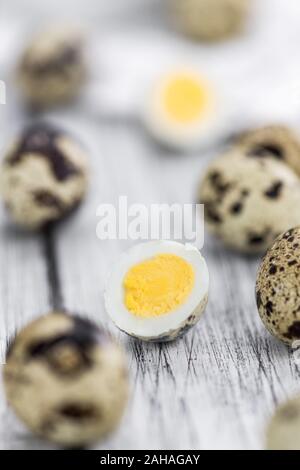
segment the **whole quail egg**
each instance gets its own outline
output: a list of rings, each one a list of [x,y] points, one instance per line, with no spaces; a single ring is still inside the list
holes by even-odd
[[[66,132],[49,124],[37,123],[25,129],[21,135],[11,146],[8,150],[1,165],[0,180],[0,189],[5,205],[13,220],[22,227],[30,229],[39,229],[51,222],[61,219],[79,205],[85,194],[88,182],[87,173],[87,162],[86,153],[78,142]]]
[[[260,316],[264,324],[270,333],[287,344],[291,345],[300,339],[300,301],[299,290],[300,268],[300,226],[287,231],[276,239],[274,243],[267,252],[262,262],[257,276],[256,287],[256,293],[257,305]]]
[[[271,125],[269,126],[263,127],[243,133],[238,140],[238,144],[244,147],[244,152],[257,158],[264,158],[266,155],[272,157],[277,160],[287,164],[300,176],[300,139],[294,130],[282,125]]]
[[[4,384],[7,400],[17,415],[28,427],[32,432],[55,443],[70,447],[84,446],[101,438],[116,428],[124,411],[128,395],[128,383],[126,362],[123,353],[110,337],[89,320],[59,312],[52,312],[37,319],[20,331],[10,345],[3,371]]]
[[[250,0],[169,0],[170,15],[177,28],[193,38],[203,40],[210,41],[221,40],[239,33],[243,28],[249,12]]]
[[[267,433],[266,446],[268,450],[300,450],[300,396],[291,399],[279,406],[271,420],[267,429]]]
[[[300,182],[296,174],[286,165],[269,157],[261,158],[244,153],[240,148],[235,148],[211,163],[205,173],[200,186],[200,203],[204,203],[206,225],[209,230],[223,241],[227,246],[242,252],[252,254],[264,252],[279,234],[300,222],[299,206],[300,202]]]
[[[208,296],[209,276],[205,260],[194,246],[171,241],[152,241],[136,245],[124,254],[113,270],[107,282],[105,293],[105,305],[108,314],[117,327],[131,336],[147,341],[170,341],[180,336],[197,323],[207,304]]]
[[[184,151],[208,145],[214,140],[219,138],[223,131],[226,120],[224,103],[216,89],[210,81],[193,70],[184,68],[170,71],[157,79],[148,94],[142,117],[145,128],[154,139],[164,146],[178,150]]]
[[[87,74],[83,50],[83,35],[79,30],[68,25],[61,25],[59,26],[53,26],[39,33],[26,48],[21,58],[17,73],[17,77],[20,88],[27,102],[34,107],[45,107],[60,104],[73,98],[78,95]]]

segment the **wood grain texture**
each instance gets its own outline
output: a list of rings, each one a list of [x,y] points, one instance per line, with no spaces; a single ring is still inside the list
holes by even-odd
[[[12,228],[2,211],[0,229],[0,301],[1,357],[3,361],[5,345],[9,337],[30,319],[58,306],[63,306],[71,311],[83,313],[101,324],[115,335],[126,350],[129,362],[132,393],[126,415],[118,431],[102,444],[100,448],[121,449],[219,449],[255,449],[264,447],[264,427],[276,404],[300,390],[299,382],[300,364],[289,350],[271,337],[261,324],[255,305],[254,288],[258,259],[243,257],[228,251],[207,235],[203,252],[208,264],[211,280],[209,305],[200,323],[182,339],[166,345],[144,344],[118,332],[107,319],[103,304],[103,289],[107,274],[122,252],[133,243],[129,241],[99,241],[96,236],[96,208],[101,203],[117,203],[119,195],[127,195],[129,203],[180,202],[195,201],[198,181],[204,168],[213,155],[221,150],[219,146],[195,155],[173,155],[153,143],[135,119],[125,119],[136,96],[134,76],[145,62],[138,45],[141,29],[146,30],[143,47],[147,43],[150,50],[163,37],[167,42],[166,53],[179,43],[160,35],[161,20],[157,23],[153,5],[146,0],[149,22],[145,21],[140,2],[131,0],[133,15],[127,14],[124,29],[119,31],[123,9],[114,18],[111,36],[104,36],[104,43],[110,53],[98,61],[107,72],[105,85],[99,98],[105,94],[107,107],[79,105],[43,116],[68,128],[79,136],[89,151],[91,167],[91,187],[85,203],[76,214],[52,232],[39,235],[26,235]],[[223,65],[233,53],[239,66],[234,72],[229,67],[221,76],[238,83],[242,74],[249,73],[249,97],[244,99],[245,83],[241,83],[238,91],[244,111],[252,100],[257,76],[261,77],[261,84],[269,84],[264,70],[258,74],[267,57],[280,56],[286,65],[284,44],[269,50],[265,41],[260,46],[250,40],[247,58],[236,43],[219,51]],[[15,419],[6,406],[2,391],[0,397],[0,448],[46,448],[51,447],[31,436]],[[0,108],[3,142],[27,119],[17,104],[14,93],[8,107]],[[200,48],[201,59],[213,69],[210,49]],[[115,88],[119,89],[120,76],[126,84],[114,101],[113,74],[118,78]],[[260,113],[252,114],[237,123],[246,125],[250,118],[263,116],[266,110],[255,104]],[[119,65],[118,59],[125,54],[132,68],[126,73],[126,61]],[[290,26],[289,37],[297,31]],[[278,81],[283,80],[282,67]],[[116,107],[122,101],[120,114]],[[132,17],[136,31],[132,32]],[[186,43],[182,43],[182,50],[186,51]],[[193,56],[196,46],[190,46]]]

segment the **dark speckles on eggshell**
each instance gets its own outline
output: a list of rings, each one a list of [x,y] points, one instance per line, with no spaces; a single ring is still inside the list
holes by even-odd
[[[40,317],[22,329],[16,336],[11,345],[3,370],[4,386],[7,400],[23,423],[34,433],[66,448],[87,445],[105,436],[117,426],[123,413],[128,397],[128,383],[126,358],[115,342],[95,324],[86,319],[59,311],[55,311]],[[25,381],[17,378],[24,377]]]
[[[236,215],[240,214],[243,208],[243,203],[240,201],[239,201],[235,203],[230,207],[230,213],[234,215]]]
[[[62,335],[53,336],[52,338],[30,345],[28,352],[30,357],[34,357],[43,355],[50,349],[58,343],[66,340],[71,342],[75,344],[82,349],[86,349],[94,345],[103,341],[104,337],[103,333],[97,327],[96,329],[94,324],[88,320],[80,317],[72,316],[74,317],[70,317],[72,320],[72,326]]]
[[[288,240],[286,239],[288,239],[292,236],[293,232],[293,229],[291,229],[287,231],[282,235],[282,239]]]
[[[241,197],[244,198],[248,197],[250,193],[250,190],[248,189],[242,189],[241,192]]]
[[[300,252],[300,227],[296,227],[279,236],[269,250],[262,261],[258,274],[256,284],[256,297],[259,291],[259,301],[257,300],[258,311],[264,324],[273,335],[287,344],[292,345],[293,341],[300,338],[300,315],[299,284]],[[295,249],[294,244],[298,245]]]
[[[21,66],[27,73],[33,74],[37,77],[42,78],[46,75],[56,74],[58,73],[62,74],[65,69],[80,63],[82,59],[82,55],[80,43],[76,44],[70,45],[67,44],[55,55],[43,61],[32,61],[31,57],[27,54],[22,61]]]
[[[284,153],[283,149],[278,146],[273,144],[274,143],[265,143],[258,145],[254,146],[248,150],[247,155],[250,157],[263,158],[269,155],[273,156],[274,157],[279,160],[285,159],[284,158]]]
[[[294,260],[292,260],[288,262],[288,266],[290,267],[294,266],[298,264],[298,262],[295,258]]]
[[[256,301],[258,309],[260,308],[262,304],[262,300],[260,291],[258,290],[256,290]]]
[[[17,68],[16,79],[26,103],[34,110],[44,109],[56,105],[60,105],[76,98],[79,94],[82,86],[88,75],[86,58],[85,53],[85,39],[82,29],[64,24],[62,28],[60,25],[55,25],[45,29],[38,34],[29,42],[20,58]]]
[[[57,196],[53,194],[49,191],[41,189],[42,190],[35,190],[33,194],[34,200],[41,206],[51,207],[56,209],[59,213],[64,212],[65,208],[65,206],[63,202]]]
[[[248,244],[251,245],[258,245],[263,243],[265,239],[264,235],[254,234],[255,233],[252,233],[248,234]]]
[[[206,216],[212,223],[217,224],[221,224],[222,222],[222,218],[219,214],[214,204],[210,203],[204,203],[205,213]]]
[[[265,252],[276,236],[291,226],[300,223],[300,213],[297,209],[300,205],[300,188],[297,175],[284,163],[272,158],[247,158],[246,153],[246,148],[242,145],[237,146],[215,160],[208,168],[202,179],[199,193],[201,202],[206,201],[205,217],[208,229],[229,247],[245,253],[256,254]]]
[[[52,170],[54,175],[58,181],[64,181],[81,173],[80,169],[72,163],[60,149],[58,145],[58,139],[64,135],[62,131],[49,124],[41,123],[43,124],[35,124],[29,127],[24,131],[16,148],[12,154],[10,154],[6,162],[11,166],[19,164],[28,154],[34,154],[47,160]]]
[[[57,411],[59,415],[66,419],[78,421],[88,420],[95,419],[99,413],[92,404],[76,402],[64,403]]]
[[[241,135],[237,142],[244,150],[249,157],[261,160],[272,159],[286,164],[299,175],[300,173],[300,161],[299,157],[300,153],[300,145],[299,134],[289,127],[282,125],[269,125],[250,130]]]
[[[276,274],[277,270],[277,266],[274,264],[273,263],[270,267],[269,272],[270,275],[272,275]]]
[[[105,341],[105,337],[101,331],[93,324],[87,320],[73,316],[72,321],[73,325],[66,331],[62,334],[56,335],[30,344],[28,348],[28,359],[41,359],[46,361],[53,371],[66,377],[73,376],[92,366],[92,362],[90,356],[90,351],[96,344],[100,344]],[[66,360],[63,359],[66,355]]]
[[[300,321],[295,321],[289,326],[288,331],[284,334],[287,338],[292,339],[299,339],[300,337]]]
[[[209,176],[210,181],[216,192],[223,194],[227,192],[232,186],[232,183],[223,181],[225,180],[221,173],[217,171],[213,171]]]
[[[14,143],[7,152],[3,161],[1,172],[1,186],[3,198],[9,205],[9,212],[15,223],[29,230],[40,230],[48,224],[59,221],[69,215],[79,204],[85,196],[88,184],[88,164],[85,152],[77,140],[62,130],[43,122],[28,127]]]
[[[283,183],[280,181],[276,181],[271,187],[267,189],[264,193],[265,196],[271,199],[277,199],[280,195],[281,192],[283,188]]]
[[[273,312],[273,303],[272,301],[268,301],[265,306],[268,317],[269,315],[270,317]]]

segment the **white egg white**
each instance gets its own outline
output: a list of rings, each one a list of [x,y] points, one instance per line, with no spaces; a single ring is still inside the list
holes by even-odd
[[[157,141],[164,146],[180,151],[191,151],[207,147],[215,141],[220,139],[223,134],[226,127],[227,114],[225,106],[225,101],[210,81],[207,81],[208,92],[211,94],[211,101],[205,110],[192,122],[181,123],[177,122],[168,115],[163,104],[163,92],[166,83],[172,75],[168,75],[165,79],[159,78],[149,92],[142,111],[142,121],[147,132]],[[203,77],[199,76],[199,82],[203,84]],[[197,77],[193,71],[192,77]]]
[[[105,306],[108,314],[111,319],[119,329],[134,337],[148,341],[168,341],[174,339],[182,334],[186,331],[198,321],[205,308],[208,299],[209,279],[209,274],[205,260],[200,253],[197,248],[189,244],[183,244],[171,241],[152,241],[136,245],[122,255],[118,263],[112,271],[108,279],[104,295]],[[123,284],[125,276],[131,267],[155,256],[161,254],[173,254],[178,256],[190,263],[193,268],[195,276],[195,281],[192,291],[184,303],[172,312],[149,318],[145,318],[139,317],[131,313],[126,307],[124,303],[124,289]]]

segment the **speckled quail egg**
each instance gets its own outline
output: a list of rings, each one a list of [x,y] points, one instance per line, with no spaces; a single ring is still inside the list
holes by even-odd
[[[271,125],[269,126],[263,127],[246,132],[241,135],[238,140],[238,145],[244,146],[244,152],[256,157],[256,158],[268,156],[272,157],[277,160],[287,164],[300,176],[300,139],[294,130],[282,125]]]
[[[205,260],[194,246],[171,241],[152,241],[136,245],[124,254],[113,270],[107,282],[105,293],[105,305],[109,316],[119,329],[134,337],[147,341],[170,341],[180,336],[197,323],[206,306],[208,298],[209,276]]]
[[[159,143],[167,147],[183,151],[205,146],[220,137],[223,131],[226,120],[224,102],[214,86],[209,80],[190,69],[183,68],[170,71],[156,80],[148,94],[143,111],[142,117],[146,131]]]
[[[53,26],[43,31],[34,38],[26,48],[21,58],[17,71],[17,79],[21,90],[27,102],[36,107],[46,107],[62,103],[71,99],[78,95],[87,74],[84,57],[83,34],[77,29],[64,24],[59,26]]]
[[[262,262],[258,273],[256,285],[256,293],[257,305],[260,316],[264,324],[271,334],[277,338],[290,345],[300,339],[300,299],[299,292],[300,270],[300,227],[296,227],[279,236],[267,252]]]
[[[249,13],[250,0],[169,0],[169,8],[171,17],[177,28],[193,38],[203,40],[210,41],[221,40],[239,33],[243,28]]]
[[[300,395],[279,406],[271,420],[267,429],[267,433],[266,446],[268,450],[300,450]]]
[[[200,186],[200,202],[204,204],[206,225],[209,230],[223,241],[227,246],[245,253],[253,254],[263,252],[267,249],[277,236],[285,230],[300,223],[300,214],[299,210],[300,198],[300,185],[299,178],[288,166],[269,157],[258,158],[254,155],[243,153],[241,149],[235,148],[211,163],[205,173]]]
[[[86,153],[78,142],[66,132],[49,124],[39,123],[26,128],[19,138],[14,142],[7,152],[1,165],[0,180],[0,190],[6,206],[13,220],[19,225],[29,229],[38,229],[53,221],[59,220],[79,205],[85,194],[88,182],[87,173],[87,162]]]
[[[17,415],[28,427],[34,433],[55,443],[69,447],[84,446],[105,436],[117,426],[126,406],[128,394],[128,382],[126,361],[123,353],[111,338],[89,320],[59,312],[53,312],[37,319],[20,331],[10,345],[3,371],[4,384],[7,400]]]

